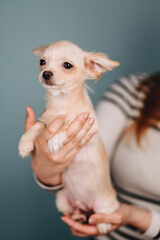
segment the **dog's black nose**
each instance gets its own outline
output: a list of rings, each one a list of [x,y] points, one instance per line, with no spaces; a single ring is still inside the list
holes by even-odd
[[[48,80],[52,77],[53,73],[49,71],[44,71],[43,74],[43,78],[46,80]]]

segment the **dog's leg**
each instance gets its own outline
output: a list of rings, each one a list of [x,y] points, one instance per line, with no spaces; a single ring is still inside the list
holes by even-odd
[[[31,129],[30,129],[23,135],[22,136],[19,143],[19,155],[23,158],[29,155],[30,155],[30,154],[34,149],[34,142],[36,138],[44,128],[45,125],[43,123],[39,122],[36,123],[36,124],[31,127]]]
[[[57,209],[61,212],[65,212],[72,213],[74,209],[73,208],[69,201],[68,196],[68,195],[65,188],[61,190],[56,193],[56,203]]]
[[[85,222],[86,220],[86,215],[80,212],[80,210],[74,211],[74,208],[69,201],[68,196],[66,189],[65,189],[58,191],[56,195],[56,203],[57,209],[61,212],[66,212],[72,215],[72,219],[81,223]]]
[[[109,197],[104,198],[104,195],[101,199],[101,196],[95,203],[94,208],[94,212],[97,213],[101,213],[110,214],[117,210],[119,206],[119,202],[115,199],[109,200]],[[98,225],[97,223],[97,227],[100,233],[105,234],[111,229],[112,225],[110,224],[103,223],[99,223]]]

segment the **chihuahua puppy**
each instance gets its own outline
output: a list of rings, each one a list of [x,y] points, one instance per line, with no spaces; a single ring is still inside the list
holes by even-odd
[[[48,146],[51,153],[57,152],[66,142],[66,135],[65,130],[80,112],[89,112],[90,116],[94,117],[95,121],[91,129],[89,134],[96,132],[89,142],[83,146],[64,172],[63,171],[62,177],[64,188],[56,193],[56,204],[59,211],[73,213],[76,208],[78,208],[86,212],[92,211],[96,213],[104,213],[109,214],[113,212],[118,208],[119,204],[116,198],[116,193],[112,186],[110,178],[108,158],[102,141],[98,131],[98,123],[94,109],[87,92],[85,82],[88,79],[93,79],[97,82],[102,73],[111,70],[120,64],[116,61],[112,61],[104,53],[88,53],[81,49],[73,43],[66,41],[60,41],[47,46],[41,46],[33,51],[33,55],[40,56],[39,64],[40,68],[39,80],[46,89],[47,91],[47,107],[35,125],[22,136],[19,145],[19,153],[21,157],[26,157],[33,151],[35,138],[39,135],[42,130],[59,115],[65,115],[66,119],[65,127],[57,134],[48,141]],[[99,232],[105,234],[111,228],[110,224],[101,223],[97,225]]]

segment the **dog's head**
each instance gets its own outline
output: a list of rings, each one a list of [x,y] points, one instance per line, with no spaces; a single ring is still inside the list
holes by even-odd
[[[119,66],[119,62],[113,61],[108,58],[105,54],[101,53],[88,53],[81,49],[73,43],[66,41],[60,41],[47,46],[41,46],[33,51],[33,55],[40,56],[39,62],[40,70],[39,78],[40,82],[44,85],[44,87],[52,91],[57,90],[57,91],[66,93],[78,87],[83,85],[84,81],[87,79],[93,79],[96,81],[100,78],[101,74],[114,68]]]

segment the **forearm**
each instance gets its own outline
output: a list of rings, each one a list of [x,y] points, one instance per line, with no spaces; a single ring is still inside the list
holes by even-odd
[[[152,217],[152,215],[150,211],[136,206],[129,206],[130,208],[130,215],[128,220],[128,224],[133,226],[139,229],[140,231],[145,232],[146,232],[149,227],[151,223]]]

